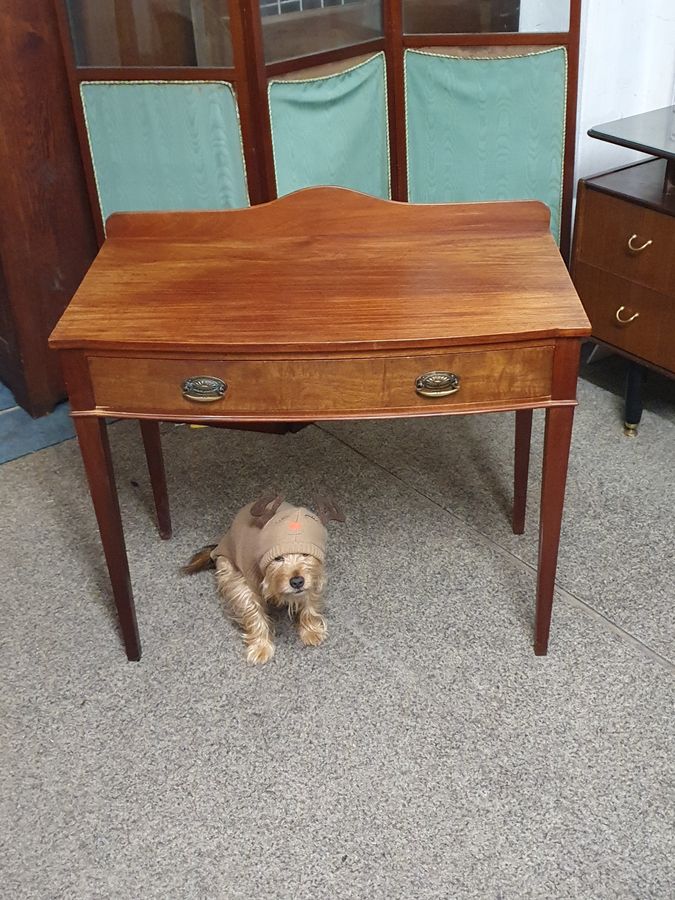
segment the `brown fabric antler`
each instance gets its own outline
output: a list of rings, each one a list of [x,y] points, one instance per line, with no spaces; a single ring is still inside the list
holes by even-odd
[[[315,505],[317,514],[324,527],[331,521],[344,523],[346,521],[344,513],[340,509],[334,499],[329,494],[317,494],[315,497]]]
[[[253,518],[256,519],[258,525],[262,528],[276,513],[284,499],[282,495],[278,495],[273,492],[267,492],[258,499],[252,506],[250,511]]]

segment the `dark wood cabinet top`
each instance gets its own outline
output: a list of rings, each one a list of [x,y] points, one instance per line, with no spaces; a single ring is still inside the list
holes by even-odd
[[[591,137],[668,159],[675,159],[675,106],[666,107],[631,116],[593,127],[587,132]]]
[[[664,158],[637,163],[585,179],[585,183],[589,188],[607,193],[668,215],[675,216],[675,192],[669,190],[666,180],[666,168],[667,164]]]
[[[107,240],[50,340],[51,347],[232,353],[256,353],[360,351],[441,346],[588,335],[591,327],[549,230],[549,210],[539,202],[412,205],[376,199],[340,188],[310,188],[258,207],[215,212],[117,214],[109,219]]]

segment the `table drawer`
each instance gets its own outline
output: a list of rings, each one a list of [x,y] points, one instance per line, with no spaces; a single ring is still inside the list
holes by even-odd
[[[658,293],[589,265],[577,263],[575,270],[575,285],[591,321],[593,336],[670,371],[675,371],[675,298]]]
[[[89,364],[96,405],[103,409],[126,413],[144,412],[180,416],[238,416],[252,418],[329,418],[343,415],[394,414],[446,411],[467,406],[479,407],[544,399],[551,396],[553,343],[533,346],[470,350],[409,356],[281,359],[235,359],[90,357]],[[454,393],[440,397],[420,396],[415,383],[420,375],[438,371],[449,372],[459,376],[459,387]],[[219,379],[227,385],[223,397],[201,403],[182,396],[185,380],[202,376]]]
[[[578,246],[576,251],[577,259],[663,293],[675,293],[675,218],[587,188],[585,192],[584,206]]]

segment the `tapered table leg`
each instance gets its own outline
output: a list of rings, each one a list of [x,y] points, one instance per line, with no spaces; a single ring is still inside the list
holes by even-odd
[[[140,420],[140,426],[153,493],[160,537],[165,540],[171,537],[172,531],[165,470],[161,443],[161,439],[158,421],[150,420]]]
[[[564,498],[574,411],[573,405],[547,408],[544,444],[540,523],[534,650],[536,655],[543,655],[547,653]]]
[[[514,496],[512,522],[512,529],[515,534],[523,534],[525,529],[525,522],[531,439],[533,410],[517,410],[515,416],[515,453],[514,476]]]
[[[75,416],[74,421],[97,520],[128,660],[140,660],[141,650],[121,518],[116,488],[106,424],[104,418]]]
[[[629,360],[626,375],[624,432],[627,436],[636,437],[643,410],[642,399],[642,387],[644,372],[644,366]]]

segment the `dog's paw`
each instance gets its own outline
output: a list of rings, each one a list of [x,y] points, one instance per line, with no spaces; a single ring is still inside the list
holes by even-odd
[[[274,644],[268,641],[257,641],[248,646],[247,657],[247,661],[252,664],[263,664],[269,661],[274,655],[275,649]]]
[[[323,643],[327,635],[327,628],[325,620],[319,616],[300,624],[298,630],[301,641],[308,646],[318,646]]]

